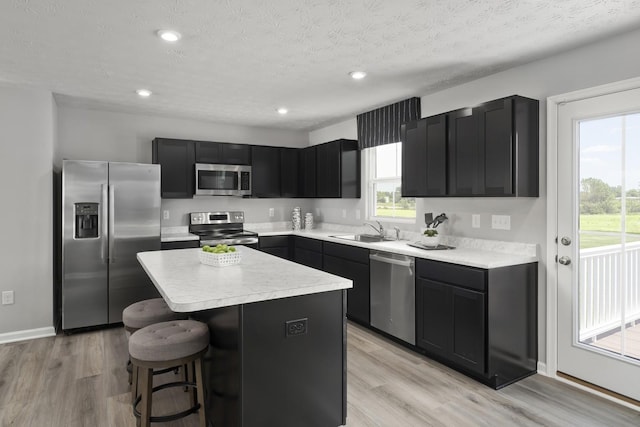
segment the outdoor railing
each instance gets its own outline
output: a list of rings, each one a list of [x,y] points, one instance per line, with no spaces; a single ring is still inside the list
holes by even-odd
[[[620,327],[623,314],[622,305],[622,284],[625,290],[624,294],[625,306],[624,315],[626,323],[639,319],[640,315],[640,242],[625,243],[623,250],[622,245],[612,245],[580,250],[579,295],[580,313],[579,317],[581,341]]]

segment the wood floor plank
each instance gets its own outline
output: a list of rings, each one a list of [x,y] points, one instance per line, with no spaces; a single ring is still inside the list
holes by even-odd
[[[483,385],[430,359],[394,343],[357,325],[348,324],[347,427],[464,426],[597,426],[640,427],[640,412],[614,403],[547,377],[535,375],[497,391]],[[0,345],[0,426],[51,426],[134,427],[135,423],[130,404],[130,397],[125,366],[127,358],[127,339],[121,327],[72,335]],[[186,408],[189,396],[179,387],[154,394],[154,416]],[[189,427],[198,425],[196,414],[161,426],[166,427]],[[171,372],[154,378],[155,384],[181,379]]]

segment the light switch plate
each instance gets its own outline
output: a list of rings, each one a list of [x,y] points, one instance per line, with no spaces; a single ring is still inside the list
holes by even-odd
[[[510,216],[508,215],[492,215],[492,229],[506,230],[510,230]]]
[[[472,228],[480,228],[480,215],[478,214],[472,214]]]
[[[3,291],[2,294],[2,305],[7,305],[14,304],[14,291]]]
[[[269,208],[269,217],[272,218],[274,217],[275,213],[275,209],[273,208]]]

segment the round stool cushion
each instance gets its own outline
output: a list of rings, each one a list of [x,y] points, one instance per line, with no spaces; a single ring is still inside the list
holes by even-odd
[[[191,356],[207,348],[209,343],[209,332],[206,324],[192,320],[177,320],[173,321],[163,322],[145,327],[133,333],[129,340],[129,352],[131,357],[141,361],[154,362],[168,361]]]
[[[187,315],[183,313],[176,313],[171,310],[162,298],[157,298],[140,301],[130,305],[123,310],[122,316],[124,325],[129,328],[134,329],[140,329],[155,323],[182,319],[186,319]]]

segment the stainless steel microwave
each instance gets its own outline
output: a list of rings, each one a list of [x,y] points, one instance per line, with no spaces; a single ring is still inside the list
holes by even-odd
[[[203,164],[197,163],[195,166],[195,195],[219,195],[242,196],[251,195],[251,166],[243,165]]]

